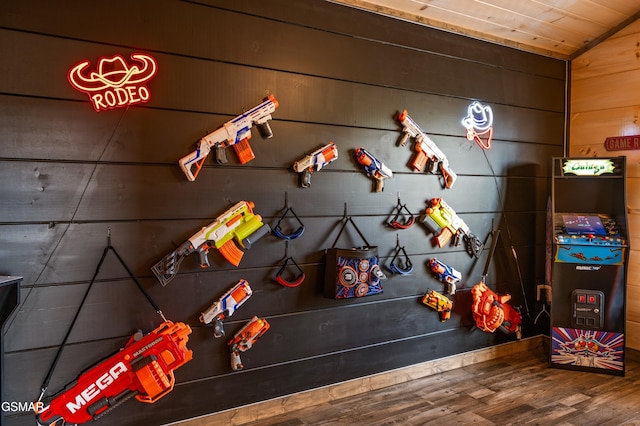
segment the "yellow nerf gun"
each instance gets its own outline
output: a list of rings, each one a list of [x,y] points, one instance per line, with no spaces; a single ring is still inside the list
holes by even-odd
[[[198,251],[200,267],[205,268],[211,267],[207,256],[209,249],[214,248],[220,251],[224,258],[235,266],[239,265],[244,253],[236,244],[233,239],[243,248],[250,249],[253,243],[271,231],[270,227],[262,222],[261,216],[253,213],[254,202],[240,201],[210,224],[204,227],[181,245],[175,250],[168,254],[151,268],[157,278],[163,286],[167,285],[175,276],[183,259],[194,252]]]

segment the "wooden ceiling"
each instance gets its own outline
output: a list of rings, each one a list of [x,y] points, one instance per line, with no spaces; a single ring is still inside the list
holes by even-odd
[[[636,20],[640,17],[640,0],[336,0],[335,2],[418,23],[552,57],[571,60]]]

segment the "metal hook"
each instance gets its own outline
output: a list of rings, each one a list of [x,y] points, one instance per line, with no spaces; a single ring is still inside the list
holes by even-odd
[[[389,268],[392,273],[400,275],[409,275],[413,270],[413,265],[406,251],[404,246],[400,246],[399,240],[399,236],[397,235],[396,251],[391,261]],[[398,258],[401,254],[404,258],[404,267],[402,267],[402,260]]]
[[[303,235],[305,229],[304,225],[300,219],[295,213],[291,207],[287,207],[279,220],[273,230],[273,232],[277,237],[288,241],[298,238]],[[298,229],[289,234],[284,234],[281,229],[280,225],[283,219],[284,219],[289,211],[293,215],[300,225]]]
[[[306,277],[305,273],[302,269],[295,261],[292,257],[287,257],[284,263],[276,275],[276,279],[278,283],[286,287],[296,287],[302,284]],[[298,272],[293,281],[288,281],[284,279],[283,274],[290,261],[297,268]]]
[[[388,223],[388,225],[395,229],[407,229],[415,223],[415,217],[408,209],[405,204],[401,203],[399,194],[398,196],[397,204],[392,211],[392,215],[395,210],[395,215]],[[409,217],[401,223],[399,220],[401,216],[405,217]]]

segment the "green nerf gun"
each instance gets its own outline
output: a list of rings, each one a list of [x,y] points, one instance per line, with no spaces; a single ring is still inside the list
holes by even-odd
[[[261,216],[253,213],[254,202],[240,201],[220,216],[212,223],[204,227],[181,245],[175,250],[168,254],[151,268],[157,278],[163,286],[167,285],[175,276],[183,259],[194,252],[198,252],[200,267],[206,268],[210,267],[208,256],[209,249],[214,248],[220,251],[223,257],[236,267],[239,265],[244,253],[236,244],[233,239],[243,248],[250,249],[253,243],[271,231],[270,227],[262,222]]]

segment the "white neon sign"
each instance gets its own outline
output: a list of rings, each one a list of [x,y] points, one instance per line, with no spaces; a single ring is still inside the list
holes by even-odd
[[[477,101],[473,101],[468,107],[467,112],[467,116],[462,120],[462,124],[467,130],[466,136],[468,140],[475,140],[482,149],[487,150],[491,148],[492,135],[493,131],[493,113],[490,106],[484,105]]]

